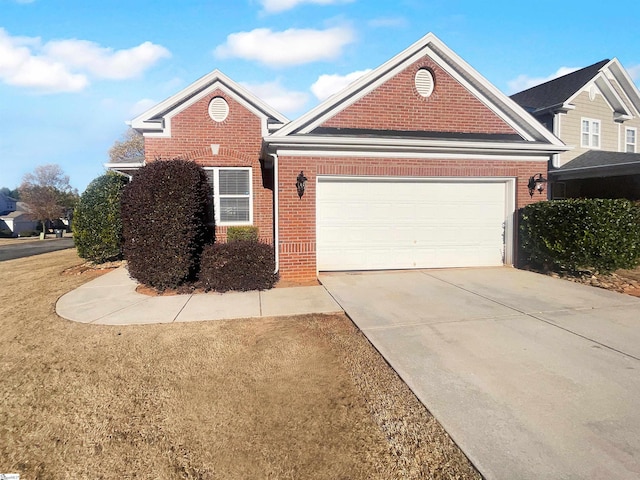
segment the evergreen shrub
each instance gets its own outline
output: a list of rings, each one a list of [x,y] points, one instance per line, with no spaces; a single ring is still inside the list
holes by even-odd
[[[131,182],[124,190],[122,198],[122,211],[124,246],[124,255],[127,261],[130,275],[138,281],[161,291],[170,288],[176,288],[196,278],[201,252],[206,242],[211,241],[206,224],[208,207],[208,184],[204,169],[190,161],[175,159],[171,160],[157,160],[146,165],[135,173]]]
[[[571,199],[564,200],[540,202],[526,206],[521,211],[520,221],[521,247],[524,254],[533,265],[556,270],[576,271],[582,269],[593,269],[602,273],[607,273],[620,268],[634,268],[640,264],[640,207],[627,200],[619,199]]]
[[[93,180],[82,194],[74,210],[73,221],[74,241],[78,254],[82,258],[99,263],[122,258],[122,222],[120,212],[120,202],[123,191],[128,181],[125,176],[112,172],[107,173]]]
[[[254,226],[231,226],[227,228],[227,242],[231,242],[240,240],[244,240],[257,242],[259,237],[258,236],[258,227]]]
[[[211,290],[221,292],[232,290],[240,291],[259,290],[264,290],[272,288],[278,280],[278,275],[274,274],[275,262],[273,247],[267,244],[248,240],[238,240],[228,243],[207,245],[202,254],[198,285],[206,291]]]

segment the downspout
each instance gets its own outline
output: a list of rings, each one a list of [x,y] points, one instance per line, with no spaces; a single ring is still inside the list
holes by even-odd
[[[274,180],[274,245],[275,267],[274,274],[277,274],[279,271],[279,198],[278,175],[278,155],[274,153],[269,154],[273,158]]]

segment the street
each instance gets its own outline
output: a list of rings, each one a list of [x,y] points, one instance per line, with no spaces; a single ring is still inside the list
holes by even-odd
[[[26,257],[74,247],[74,242],[72,237],[66,237],[64,238],[48,238],[42,241],[31,241],[25,240],[24,242],[14,243],[7,245],[0,245],[0,261],[3,261]],[[54,237],[51,233],[48,237]]]

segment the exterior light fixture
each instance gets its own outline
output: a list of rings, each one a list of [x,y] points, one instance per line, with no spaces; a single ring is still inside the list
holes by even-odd
[[[541,173],[539,173],[529,178],[528,184],[528,188],[531,198],[536,190],[541,194],[544,190],[544,184],[547,183],[547,179],[544,178]]]
[[[296,187],[299,198],[301,198],[303,195],[306,187],[307,177],[305,176],[303,171],[301,171],[298,175],[296,181]]]

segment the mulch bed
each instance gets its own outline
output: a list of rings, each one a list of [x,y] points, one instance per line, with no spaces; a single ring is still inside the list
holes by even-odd
[[[531,270],[557,278],[605,289],[637,297],[640,297],[640,282],[621,273],[602,274],[597,272],[584,271],[575,273],[563,272],[542,272],[535,270]]]

